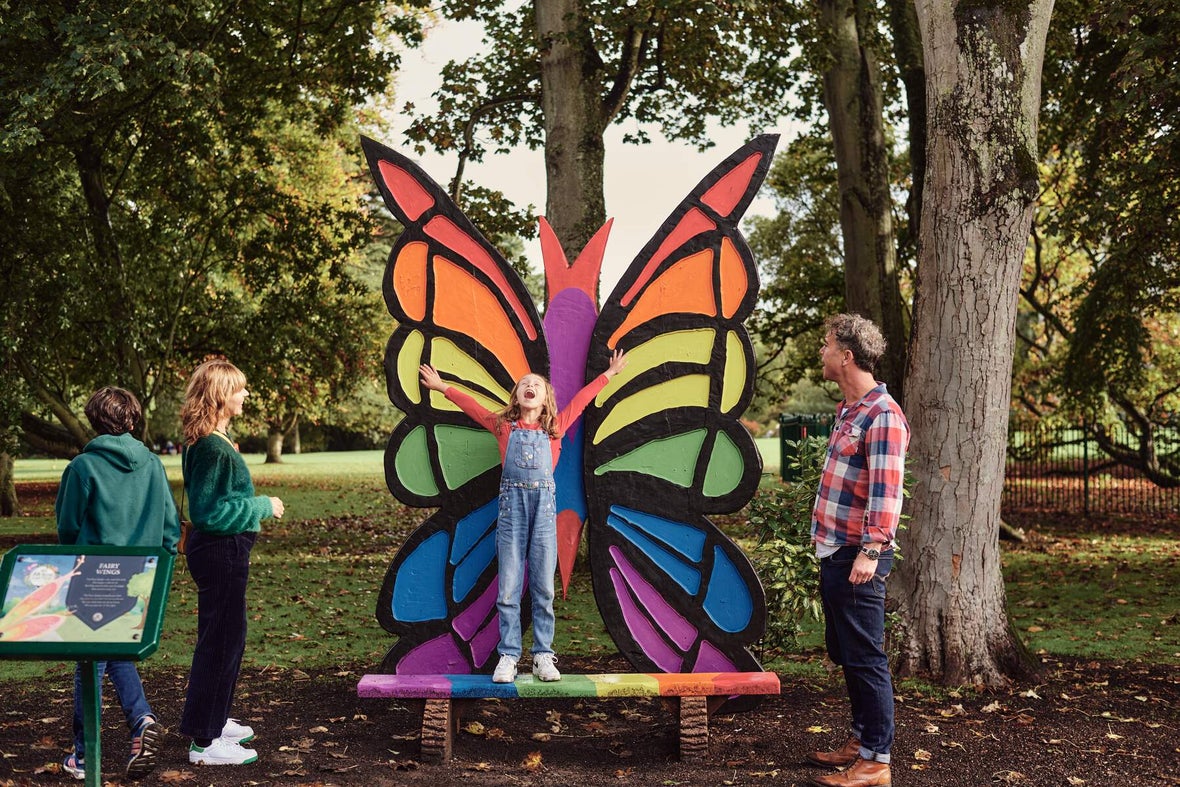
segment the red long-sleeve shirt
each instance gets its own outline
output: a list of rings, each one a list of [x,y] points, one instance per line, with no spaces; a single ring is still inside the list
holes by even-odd
[[[609,378],[602,373],[578,392],[570,402],[557,416],[557,437],[549,439],[553,466],[555,469],[561,453],[561,440],[568,428],[576,422],[590,402],[609,383]],[[448,400],[459,406],[462,411],[480,425],[489,430],[497,438],[502,464],[505,458],[508,442],[511,431],[510,425],[506,423],[497,431],[497,414],[485,408],[469,395],[453,387],[448,387],[444,394]],[[529,429],[541,429],[540,423],[528,424],[520,422],[517,427]]]

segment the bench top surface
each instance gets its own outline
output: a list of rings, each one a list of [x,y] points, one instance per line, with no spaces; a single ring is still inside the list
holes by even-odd
[[[432,699],[453,698],[488,699],[494,698],[541,697],[684,696],[725,696],[759,694],[778,694],[780,690],[779,678],[775,672],[741,672],[737,673],[565,674],[559,682],[541,682],[529,674],[520,675],[513,683],[494,684],[488,674],[431,675],[404,675],[372,674],[363,676],[357,687],[358,697],[381,698],[395,697]]]

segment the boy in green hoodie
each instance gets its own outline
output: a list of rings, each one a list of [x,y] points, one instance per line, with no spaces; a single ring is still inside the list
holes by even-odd
[[[55,505],[59,543],[72,545],[161,546],[175,554],[180,532],[179,518],[162,462],[139,440],[130,434],[142,416],[142,407],[131,391],[107,386],[92,394],[84,410],[97,436],[69,463],[62,477]],[[127,778],[140,778],[156,765],[156,756],[163,729],[150,709],[134,661],[99,662],[97,674],[110,676],[131,732],[131,755],[126,767]],[[65,759],[64,769],[77,779],[85,779],[82,680],[80,666],[75,674],[74,753]]]

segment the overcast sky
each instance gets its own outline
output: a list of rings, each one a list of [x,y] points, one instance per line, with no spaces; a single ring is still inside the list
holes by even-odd
[[[715,147],[702,153],[688,144],[668,142],[652,130],[653,143],[646,145],[623,144],[623,127],[613,125],[606,134],[605,189],[607,217],[615,219],[605,254],[600,291],[605,298],[636,254],[685,195],[720,161],[758,133],[780,133],[779,152],[798,133],[799,125],[784,119],[777,128],[750,130],[744,122],[734,127],[710,126]],[[422,47],[404,54],[397,82],[396,105],[400,108],[408,100],[423,110],[435,106],[431,94],[439,87],[441,66],[463,53],[476,51],[483,46],[479,24],[441,22],[433,28]],[[545,213],[545,177],[543,153],[522,148],[504,156],[487,156],[484,163],[467,165],[466,176],[482,186],[501,191],[519,205],[533,204],[538,214]],[[394,137],[382,141],[416,160],[430,176],[445,186],[455,171],[458,155],[443,156],[430,152],[418,158],[402,135],[409,121],[403,115],[394,119]],[[538,242],[527,242],[526,253],[538,270],[542,266]],[[770,212],[773,204],[763,196],[752,205],[747,215]],[[578,255],[579,249],[565,250],[571,260]]]

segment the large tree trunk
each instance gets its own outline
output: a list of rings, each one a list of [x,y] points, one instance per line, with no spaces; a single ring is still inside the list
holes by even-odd
[[[908,225],[905,232],[899,233],[898,244],[899,256],[914,254],[920,230],[921,209],[926,167],[926,114],[925,75],[919,29],[913,0],[887,0],[890,30],[892,34],[894,55],[906,93],[910,168],[912,181],[906,203]]]
[[[10,453],[0,451],[0,516],[7,517],[15,516],[21,514],[14,479],[14,459]]]
[[[911,519],[894,588],[902,621],[899,674],[924,675],[945,684],[1003,687],[1030,667],[1027,654],[1008,621],[998,545],[1018,289],[1038,181],[1036,137],[1042,61],[1052,0],[1033,0],[988,5],[917,0],[926,68],[929,142],[912,343],[906,385],[913,436],[909,467],[917,481],[910,502]]]
[[[845,271],[845,297],[847,310],[867,316],[881,327],[891,350],[882,359],[877,376],[886,382],[894,398],[903,403],[906,338],[897,267],[887,149],[885,142],[881,73],[877,55],[870,44],[874,16],[868,0],[820,0],[819,6],[830,41],[831,64],[824,74],[824,96],[837,163]]]
[[[265,463],[281,463],[285,433],[281,426],[271,425],[268,429]]]
[[[603,100],[597,93],[599,81],[596,75],[602,64],[593,46],[578,0],[535,0],[534,7],[541,54],[542,107],[544,119],[547,181],[546,218],[571,258],[575,257],[605,221],[604,172],[605,148],[603,138],[606,122]]]

